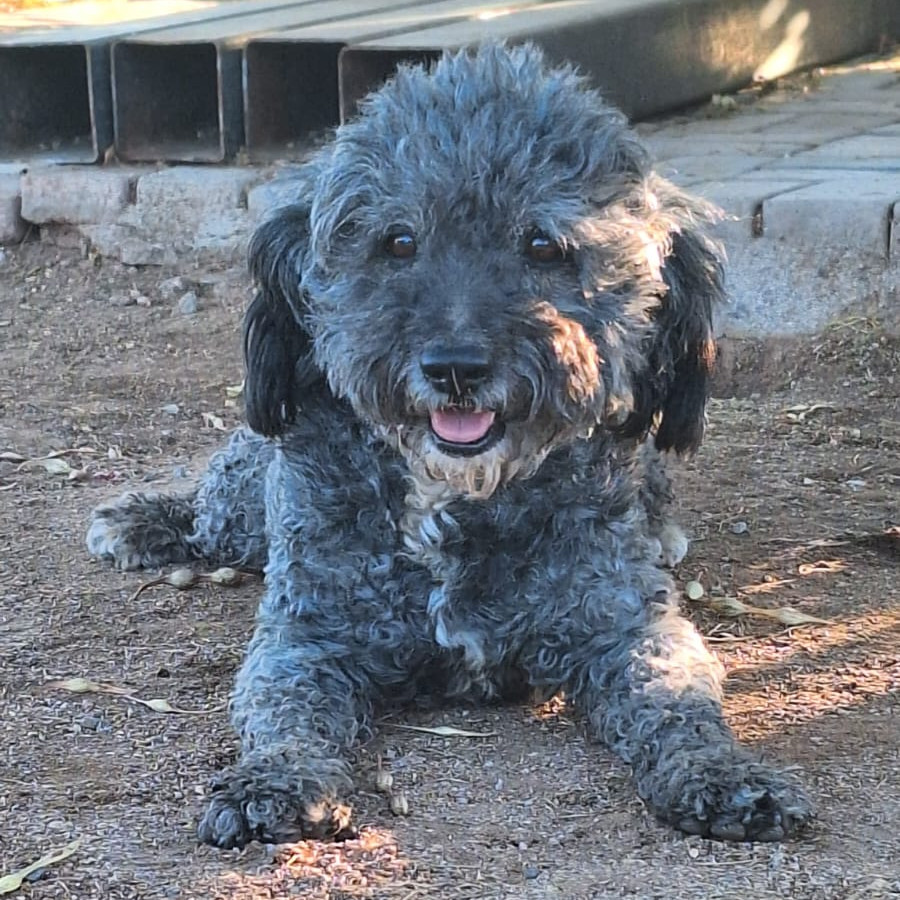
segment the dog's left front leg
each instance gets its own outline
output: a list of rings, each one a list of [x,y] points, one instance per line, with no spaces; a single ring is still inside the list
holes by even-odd
[[[794,776],[761,760],[737,742],[723,717],[720,686],[723,670],[690,623],[679,615],[667,592],[662,592],[627,622],[618,620],[610,631],[596,633],[571,649],[570,686],[575,704],[585,712],[597,734],[632,766],[639,793],[658,816],[683,831],[728,840],[781,841],[813,816],[812,805]]]

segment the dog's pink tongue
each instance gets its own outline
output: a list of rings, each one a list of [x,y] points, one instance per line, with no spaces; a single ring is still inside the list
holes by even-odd
[[[488,411],[477,412],[459,409],[440,409],[431,413],[431,426],[435,433],[443,440],[454,443],[474,443],[482,439],[489,431],[493,423],[495,416],[494,412]]]

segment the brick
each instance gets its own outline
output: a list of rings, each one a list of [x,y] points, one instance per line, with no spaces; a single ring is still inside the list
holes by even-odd
[[[258,170],[236,167],[213,168],[190,166],[179,166],[141,176],[137,183],[136,197],[138,206],[152,206],[164,215],[177,214],[179,209],[208,210],[226,210],[246,207],[247,190],[261,179]]]
[[[753,218],[764,202],[772,197],[804,187],[806,183],[799,180],[778,180],[769,178],[764,180],[735,180],[700,183],[691,186],[691,191],[715,204],[725,212],[725,219],[715,227],[717,235],[728,246],[753,238]]]
[[[22,217],[28,221],[36,223],[83,224],[113,221],[129,203],[134,175],[127,171],[101,169],[96,167],[57,166],[31,169],[22,177]]]
[[[251,218],[255,221],[259,221],[271,211],[289,204],[297,198],[298,187],[297,182],[289,177],[277,179],[258,185],[250,190],[247,196],[247,208]]]
[[[884,259],[887,255],[888,221],[895,203],[900,202],[900,175],[873,173],[836,173],[834,179],[813,184],[771,198],[763,202],[763,230],[765,237],[818,251],[824,247],[838,247],[847,252]]]
[[[859,109],[846,112],[839,112],[827,106],[819,108],[811,105],[804,108],[801,113],[768,123],[756,132],[755,136],[777,141],[791,141],[819,146],[843,138],[851,137],[876,128],[888,126],[893,117],[883,114],[865,114]]]
[[[823,153],[815,155],[802,153],[788,158],[773,160],[768,164],[769,168],[781,170],[781,178],[789,172],[798,176],[803,172],[820,170],[829,173],[830,178],[839,177],[841,171],[860,177],[864,173],[871,172],[874,176],[889,177],[891,173],[899,173],[897,159],[872,157],[833,157]]]
[[[883,160],[889,162],[893,168],[900,170],[900,135],[882,134],[860,134],[855,136],[825,143],[813,150],[807,151],[794,158],[808,160],[814,164],[818,159],[825,158],[833,160],[865,160],[870,162]]]
[[[700,134],[689,136],[670,136],[663,131],[647,138],[646,143],[657,159],[665,160],[676,157],[683,157],[687,154],[699,156],[705,161],[712,156],[759,156],[765,159],[773,157],[787,156],[810,148],[812,143],[791,140],[789,133],[777,140],[756,133],[714,134]]]
[[[661,174],[680,185],[689,185],[703,181],[732,179],[754,170],[772,161],[773,157],[757,156],[739,153],[725,153],[712,156],[686,155],[666,159],[658,168]],[[689,144],[686,140],[685,152],[690,150]]]
[[[20,183],[21,179],[19,174],[9,173],[0,175],[0,244],[8,244],[17,242],[23,238],[27,229],[27,225],[21,217],[21,190]]]
[[[82,226],[81,232],[88,240],[93,248],[102,255],[118,259],[124,264],[137,266],[158,265],[170,265],[177,262],[175,251],[164,242],[148,239],[130,227],[116,224]]]

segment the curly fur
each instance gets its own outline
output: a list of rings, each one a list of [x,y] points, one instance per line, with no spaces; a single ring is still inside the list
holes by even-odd
[[[132,494],[95,512],[88,539],[90,550],[127,568],[195,558],[260,564],[265,558],[266,592],[230,707],[243,747],[237,763],[217,778],[198,831],[202,840],[221,847],[346,831],[353,747],[369,731],[376,708],[423,699],[516,697],[524,684],[547,693],[564,688],[593,731],[632,766],[638,792],[659,816],[684,831],[736,840],[784,838],[813,814],[794,777],[759,760],[733,740],[721,710],[722,668],[678,610],[672,580],[661,565],[678,562],[688,545],[668,516],[669,487],[658,451],[695,449],[701,438],[713,348],[711,315],[722,294],[721,254],[703,230],[714,213],[654,174],[647,154],[623,119],[568,68],[548,68],[536,48],[493,46],[444,56],[433,68],[403,67],[297,176],[296,200],[259,227],[249,253],[258,291],[247,313],[244,334],[248,423],[214,459],[196,495],[179,499]],[[504,430],[477,452],[460,452],[437,439],[433,416],[453,401],[456,409],[489,411]],[[490,362],[476,386],[448,388],[427,375],[422,354],[437,346],[474,348]],[[386,252],[386,241],[399,232],[415,240],[415,253],[401,259]],[[535,233],[560,249],[542,262],[526,252]]]

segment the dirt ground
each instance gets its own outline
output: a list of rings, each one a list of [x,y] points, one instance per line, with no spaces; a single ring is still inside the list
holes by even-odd
[[[728,666],[727,713],[740,738],[800,769],[819,806],[819,821],[802,839],[782,845],[733,845],[682,836],[657,823],[634,794],[625,766],[589,739],[560,700],[538,708],[452,709],[385,720],[376,741],[362,749],[354,805],[362,837],[338,846],[313,842],[221,853],[196,844],[193,830],[209,775],[231,759],[236,746],[223,708],[252,623],[260,583],[231,588],[205,584],[183,592],[162,584],[134,594],[153,574],[119,574],[87,557],[83,537],[90,508],[128,487],[185,488],[228,429],[240,422],[238,328],[246,293],[242,272],[188,272],[190,283],[167,283],[176,272],[134,269],[37,244],[25,244],[0,265],[0,877],[79,840],[71,856],[33,871],[16,895],[31,898],[382,898],[392,900],[671,898],[776,898],[841,900],[900,897],[900,343],[870,320],[842,321],[818,340],[731,358],[710,413],[709,437],[698,458],[677,467],[681,513],[695,540],[678,580],[701,582],[705,596],[684,604]],[[795,627],[757,613],[733,614],[735,601],[771,611],[785,606],[825,621]],[[407,799],[409,816],[397,816],[375,783],[378,765],[393,775],[393,792]],[[73,692],[53,683],[75,677],[118,687],[123,693]],[[409,729],[447,724],[483,737],[442,736]],[[178,298],[192,288],[200,301],[194,315],[178,312]]]

